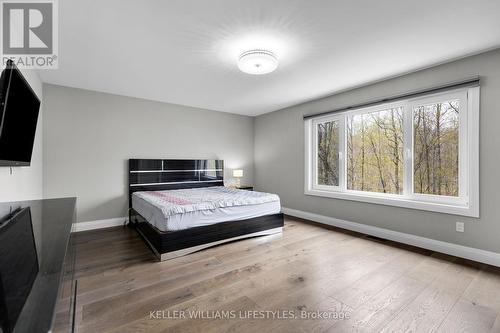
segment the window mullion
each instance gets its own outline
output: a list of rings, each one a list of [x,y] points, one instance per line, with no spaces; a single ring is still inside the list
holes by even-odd
[[[313,187],[317,187],[318,185],[318,122],[314,122],[313,125],[313,145],[314,149],[313,162],[313,177],[312,181]]]
[[[340,143],[339,155],[339,164],[340,162],[339,168],[340,172],[339,173],[339,179],[340,191],[345,192],[347,188],[347,168],[346,157],[347,159],[346,153],[347,149],[346,148],[347,143],[346,136],[347,127],[346,124],[346,116],[344,113],[339,119],[340,129],[339,133],[340,137],[339,139]]]
[[[403,172],[404,176],[403,183],[403,195],[406,197],[413,197],[413,131],[413,112],[411,104],[408,103],[404,105],[404,116],[403,120],[404,138],[403,136],[404,144],[404,150],[403,154],[404,162],[404,168]]]

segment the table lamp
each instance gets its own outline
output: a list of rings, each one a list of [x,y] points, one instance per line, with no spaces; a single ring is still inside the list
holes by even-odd
[[[239,187],[241,186],[240,181],[240,180],[243,176],[243,170],[239,169],[235,169],[234,171],[233,169],[233,177],[237,179],[237,186]]]

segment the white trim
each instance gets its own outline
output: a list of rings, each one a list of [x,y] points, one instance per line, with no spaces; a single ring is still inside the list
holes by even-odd
[[[468,135],[468,155],[469,153],[468,168],[469,173],[468,184],[469,208],[473,216],[479,217],[480,213],[480,192],[479,185],[480,179],[479,172],[480,158],[479,154],[480,150],[479,138],[480,128],[480,87],[469,88],[467,97],[468,103],[468,110],[472,110],[472,112],[468,112],[468,127],[467,129],[468,133],[472,133],[475,135]]]
[[[414,138],[413,109],[411,112],[407,112],[403,109],[403,163],[403,195],[409,197],[413,192],[414,185],[413,180],[413,161],[414,163],[413,154]],[[406,170],[411,170],[411,172],[406,172]]]
[[[395,231],[354,222],[348,221],[326,216],[308,212],[282,207],[282,213],[316,222],[341,228],[398,242],[438,252],[445,253],[450,255],[467,259],[500,267],[500,253],[493,252],[427,238],[410,234]]]
[[[461,206],[450,204],[431,202],[427,202],[405,198],[404,196],[395,194],[386,194],[356,191],[337,192],[333,191],[310,190],[306,190],[304,194],[308,195],[325,197],[338,199],[347,200],[377,204],[421,210],[458,215],[473,217],[478,217],[478,215],[467,206]]]
[[[74,223],[72,227],[72,232],[78,232],[92,230],[112,227],[119,226],[123,226],[129,218],[125,217],[118,217],[120,218],[115,218],[99,220],[89,221],[84,222]]]
[[[304,153],[305,166],[304,179],[304,192],[307,193],[312,186],[312,182],[311,175],[313,169],[312,162],[312,132],[313,134],[312,125],[312,119],[306,119],[304,122],[304,136],[305,140]]]

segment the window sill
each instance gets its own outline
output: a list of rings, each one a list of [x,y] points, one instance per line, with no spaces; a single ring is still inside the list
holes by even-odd
[[[332,198],[338,199],[355,201],[376,204],[414,209],[442,213],[479,218],[479,209],[470,205],[461,205],[442,203],[428,202],[420,201],[388,195],[389,196],[366,195],[359,193],[326,191],[317,189],[306,189],[304,194],[308,195]]]

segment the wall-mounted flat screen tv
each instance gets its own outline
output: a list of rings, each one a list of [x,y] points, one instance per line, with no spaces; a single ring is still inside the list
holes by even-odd
[[[40,105],[40,101],[20,71],[12,61],[8,61],[6,67],[2,72],[0,79],[0,166],[30,166],[37,124]]]

